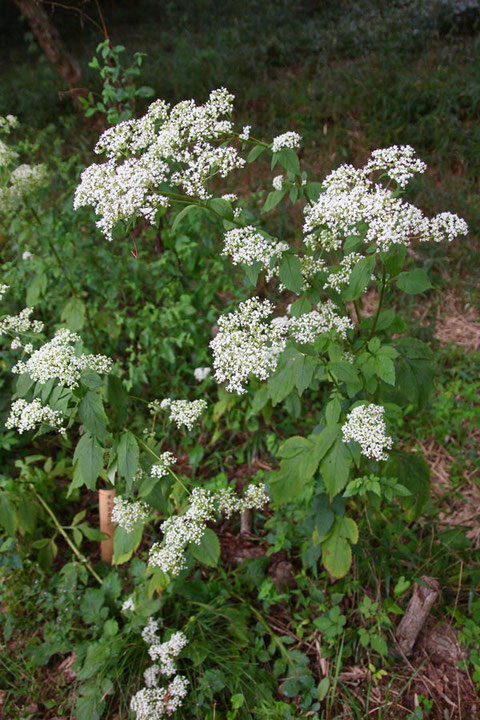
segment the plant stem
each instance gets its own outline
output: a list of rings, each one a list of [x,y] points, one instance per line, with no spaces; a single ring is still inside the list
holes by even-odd
[[[372,338],[377,324],[383,303],[384,296],[386,284],[386,272],[385,267],[383,267],[382,274],[382,284],[380,294],[379,301],[376,313],[370,334],[369,338]]]
[[[80,562],[85,565],[88,570],[101,586],[103,581],[93,568],[86,558],[69,538],[63,527],[62,527],[54,513],[48,505],[32,486],[33,494],[53,521],[58,532],[63,536],[65,540]]]

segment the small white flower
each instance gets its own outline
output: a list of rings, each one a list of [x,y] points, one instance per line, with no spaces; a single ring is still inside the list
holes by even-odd
[[[134,530],[137,523],[143,523],[148,519],[149,509],[147,505],[141,501],[131,502],[117,495],[114,499],[114,505],[111,516],[112,522],[123,528],[128,534]]]
[[[9,289],[9,286],[4,284],[0,284],[0,301]]]
[[[278,191],[282,191],[283,185],[284,180],[283,175],[278,175],[273,179],[272,184],[273,188]]]
[[[195,379],[199,382],[201,382],[207,378],[211,373],[211,368],[209,367],[199,367],[194,369],[194,375]]]
[[[37,426],[44,424],[49,425],[65,436],[66,431],[63,424],[64,418],[62,414],[49,406],[43,406],[38,398],[29,403],[23,399],[19,399],[14,402],[11,407],[9,416],[4,425],[9,429],[17,429],[19,434],[33,429]]]
[[[377,460],[388,460],[388,453],[385,451],[391,449],[393,445],[393,439],[386,435],[386,427],[384,417],[385,407],[372,404],[365,404],[355,407],[347,416],[346,421],[342,428],[343,441],[346,442],[354,441],[358,442],[361,448],[362,454],[369,458]]]
[[[235,202],[238,200],[238,196],[236,194],[232,193],[228,193],[221,196],[221,199],[225,200],[229,202]]]
[[[82,374],[87,370],[92,370],[100,374],[108,374],[112,365],[112,361],[104,355],[75,355],[74,344],[80,340],[79,336],[65,328],[58,331],[54,338],[35,351],[26,362],[20,361],[12,368],[12,373],[17,374],[26,373],[34,380],[42,384],[53,378],[58,379],[61,384],[71,388],[77,387]]]
[[[301,137],[297,132],[289,131],[275,137],[272,144],[272,152],[278,152],[284,148],[288,148],[295,149],[300,147]]]
[[[170,411],[169,420],[174,422],[179,429],[184,424],[188,430],[191,430],[198,419],[207,406],[206,400],[197,400],[193,401],[181,400],[174,400],[167,398],[160,403],[161,409],[169,408]]]
[[[168,474],[168,469],[171,465],[175,464],[176,460],[175,456],[170,451],[165,451],[159,458],[156,464],[152,465],[150,472],[150,476],[156,478],[162,478]]]
[[[220,317],[218,321],[219,330],[216,336],[210,343],[214,358],[213,363],[217,382],[226,384],[227,391],[241,394],[246,392],[245,384],[251,374],[261,380],[266,380],[275,370],[279,357],[286,345],[286,328],[281,324],[267,321],[273,313],[273,305],[268,301],[254,297],[240,304],[238,310]]]
[[[128,611],[134,612],[135,610],[135,605],[132,597],[130,596],[128,599],[123,602],[121,610],[125,613]]]
[[[22,260],[27,261],[34,257],[32,253],[28,251],[24,251],[22,254]]]
[[[248,125],[243,127],[242,131],[238,136],[241,141],[248,141],[249,137],[250,137],[251,127],[252,126]]]

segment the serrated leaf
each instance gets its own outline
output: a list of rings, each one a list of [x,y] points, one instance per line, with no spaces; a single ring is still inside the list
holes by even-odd
[[[285,253],[283,256],[279,266],[279,276],[281,281],[285,286],[288,289],[297,294],[300,294],[303,284],[303,278],[301,270],[301,264],[300,260],[297,256],[290,253]]]
[[[139,450],[137,441],[133,434],[129,431],[125,431],[120,438],[117,449],[118,469],[119,475],[129,481],[133,480],[139,464]]]
[[[74,466],[73,481],[69,489],[80,487],[84,484],[91,490],[95,489],[96,481],[102,470],[103,466],[103,449],[96,438],[87,431],[80,439],[76,447],[74,454]]]
[[[412,270],[407,272],[403,272],[398,275],[397,282],[397,287],[408,294],[417,294],[425,292],[433,287],[427,274],[422,268],[415,268]]]
[[[352,461],[351,455],[347,447],[339,436],[330,450],[323,460],[320,466],[320,471],[327,491],[331,499],[335,497],[347,484],[349,477],[350,466]]]
[[[217,567],[220,556],[220,544],[217,536],[214,531],[207,527],[199,544],[192,544],[189,549],[194,558],[204,564],[210,567]]]
[[[102,400],[99,394],[95,391],[89,390],[85,395],[81,401],[78,410],[78,416],[80,421],[93,436],[97,437],[101,442],[104,438],[106,433],[107,417],[105,413]]]
[[[222,198],[213,198],[207,201],[207,207],[213,210],[217,215],[223,219],[231,221],[233,218],[233,211],[230,202]]]
[[[376,265],[376,258],[374,257],[365,257],[358,261],[358,262],[353,269],[349,279],[348,287],[342,292],[342,296],[345,301],[352,301],[360,297],[366,289],[371,280],[371,277]]]
[[[61,320],[66,323],[68,329],[74,332],[79,331],[83,326],[85,321],[86,309],[85,305],[81,299],[73,296],[67,303],[64,308],[61,315]]]

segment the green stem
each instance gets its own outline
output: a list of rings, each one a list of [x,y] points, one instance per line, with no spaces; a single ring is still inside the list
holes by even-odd
[[[143,441],[140,437],[136,436],[137,441],[156,459],[162,463],[162,459]],[[166,469],[182,487],[189,496],[191,493],[182,481],[171,468],[167,467]]]
[[[58,532],[63,536],[65,540],[80,562],[85,565],[88,570],[101,586],[103,581],[93,568],[86,558],[78,549],[68,536],[64,529],[60,524],[56,516],[48,505],[32,486],[33,494],[53,521]]]
[[[382,284],[380,294],[379,301],[376,313],[370,334],[369,338],[372,338],[377,324],[383,303],[384,296],[386,285],[386,272],[385,267],[383,267],[382,274]]]

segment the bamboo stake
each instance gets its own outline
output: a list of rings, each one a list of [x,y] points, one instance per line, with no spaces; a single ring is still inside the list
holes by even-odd
[[[116,493],[115,489],[101,489],[99,492],[99,513],[100,531],[107,535],[107,539],[100,541],[101,560],[111,564],[113,557],[113,544],[115,525],[111,519],[113,507],[113,501]]]

